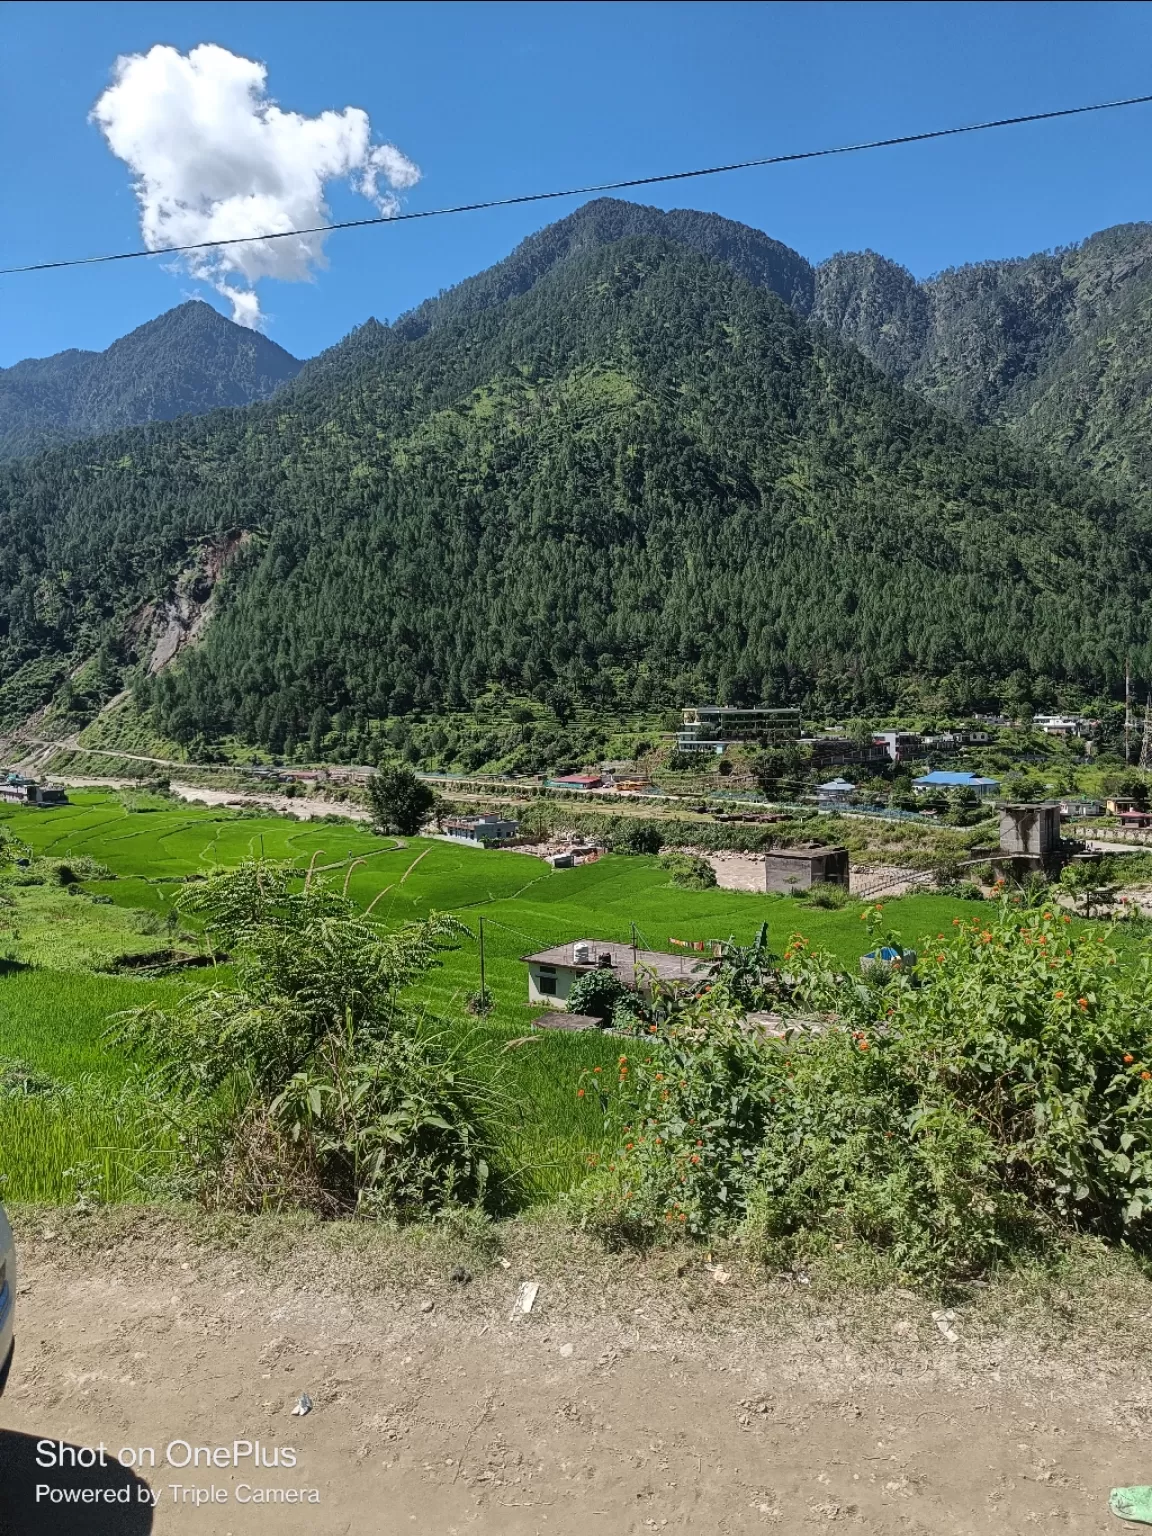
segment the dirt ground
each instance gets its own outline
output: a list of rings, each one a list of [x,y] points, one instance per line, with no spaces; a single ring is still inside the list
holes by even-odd
[[[524,1224],[502,1230],[500,1253],[454,1239],[164,1216],[14,1212],[21,1255],[16,1363],[0,1411],[0,1530],[20,1536],[268,1533],[541,1536],[764,1532],[950,1533],[1101,1532],[1122,1528],[1106,1509],[1111,1485],[1152,1480],[1152,1398],[1147,1355],[1152,1286],[1136,1278],[1104,1281],[1080,1300],[1016,1296],[1011,1327],[996,1319],[1008,1302],[990,1292],[954,1303],[953,1343],[931,1319],[938,1302],[904,1291],[845,1302],[835,1290],[705,1266],[703,1254],[615,1258],[570,1235]],[[105,1468],[37,1467],[40,1440],[105,1452]],[[265,1463],[294,1448],[295,1467],[231,1465],[236,1442],[260,1442]],[[533,1311],[510,1320],[518,1287],[529,1278],[541,1283]],[[256,1502],[252,1490],[306,1490],[303,1502]],[[116,1501],[82,1505],[49,1502],[81,1487]],[[196,1447],[217,1448],[218,1466],[177,1467]],[[303,1391],[315,1405],[305,1418],[290,1415]],[[136,1473],[115,1463],[122,1447],[143,1467]]]

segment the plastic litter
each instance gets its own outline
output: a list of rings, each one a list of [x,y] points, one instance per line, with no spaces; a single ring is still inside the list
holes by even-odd
[[[952,1326],[956,1319],[956,1313],[951,1309],[933,1311],[932,1318],[939,1331],[948,1342],[954,1344],[959,1342],[959,1335]]]
[[[516,1296],[511,1314],[514,1319],[519,1314],[529,1314],[533,1309],[540,1287],[538,1282],[528,1281],[521,1283]]]
[[[291,1411],[291,1416],[304,1416],[311,1412],[313,1407],[313,1401],[305,1391],[300,1396],[297,1403]]]
[[[1109,1502],[1109,1506],[1112,1513],[1122,1519],[1145,1524],[1152,1525],[1152,1485],[1137,1485],[1112,1489]]]

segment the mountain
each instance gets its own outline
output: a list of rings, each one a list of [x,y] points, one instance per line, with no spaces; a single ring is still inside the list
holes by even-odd
[[[409,329],[370,323],[306,368],[268,404],[137,428],[0,467],[0,716],[25,712],[64,684],[111,690],[155,659],[148,637],[195,601],[196,643],[164,642],[175,659],[139,686],[161,729],[185,742],[230,734],[277,749],[335,726],[367,750],[382,717],[468,704],[492,684],[609,709],[671,705],[693,698],[800,700],[817,708],[960,707],[1002,696],[1115,686],[1127,651],[1152,621],[1149,518],[1072,471],[924,402],[732,263],[644,233],[563,256],[525,291]]]
[[[804,257],[761,231],[718,215],[694,210],[663,210],[616,199],[598,198],[524,240],[505,260],[417,307],[395,323],[396,334],[406,340],[416,339],[437,325],[446,324],[528,292],[544,276],[566,261],[629,237],[646,236],[664,239],[726,264],[753,285],[766,288],[805,315],[811,310],[815,292],[814,269]]]
[[[1152,223],[1115,226],[1065,249],[1020,259],[963,266],[919,283],[902,267],[872,252],[837,254],[817,270],[813,316],[895,378],[933,403],[979,422],[1004,425],[1021,443],[1055,453],[1073,465],[1106,475],[1126,492],[1148,500],[1152,486]]]
[[[272,341],[223,317],[210,304],[191,300],[144,324],[102,352],[69,350],[44,359],[28,359],[0,371],[0,458],[32,453],[47,446],[107,432],[117,428],[249,403],[266,397],[300,370],[301,363]]]

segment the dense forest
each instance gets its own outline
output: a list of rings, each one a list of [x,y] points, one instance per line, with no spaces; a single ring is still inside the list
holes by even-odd
[[[266,397],[300,370],[300,362],[268,338],[231,322],[207,303],[191,300],[145,324],[100,352],[70,350],[42,359],[28,359],[0,372],[0,458],[35,452],[47,446],[104,433],[126,426],[249,403]]]
[[[1023,443],[1057,453],[1076,466],[1104,474],[1125,493],[1147,500],[1152,489],[1152,223],[1112,227],[1064,250],[950,269],[920,284],[903,268],[872,252],[837,255],[817,269],[813,314],[842,338],[853,343],[894,378],[941,406],[978,421],[1002,423]]]
[[[136,429],[5,466],[0,473],[0,706],[10,716],[51,693],[81,661],[97,656],[109,689],[143,660],[141,609],[162,600],[199,552],[227,546],[235,554],[217,584],[204,638],[139,690],[163,731],[183,741],[232,734],[274,748],[318,734],[320,724],[465,705],[490,685],[615,708],[666,705],[693,699],[804,701],[811,709],[890,708],[928,688],[960,708],[1009,694],[1117,686],[1127,648],[1148,633],[1152,611],[1146,516],[1051,460],[1021,451],[1002,431],[967,425],[895,385],[860,354],[721,261],[656,236],[632,235],[565,258],[523,292],[414,330],[370,323],[306,368],[269,403]]]

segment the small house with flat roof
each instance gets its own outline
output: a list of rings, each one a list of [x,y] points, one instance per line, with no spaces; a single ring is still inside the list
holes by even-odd
[[[672,985],[691,985],[713,970],[715,962],[704,959],[697,954],[673,955],[642,949],[617,942],[585,939],[520,957],[528,967],[528,994],[530,1003],[566,1010],[568,997],[578,977],[596,970],[611,970],[629,990],[647,990],[654,980]]]
[[[999,781],[970,772],[942,770],[936,770],[913,780],[913,791],[918,794],[938,794],[957,789],[970,789],[980,799],[996,796],[1000,789]]]

